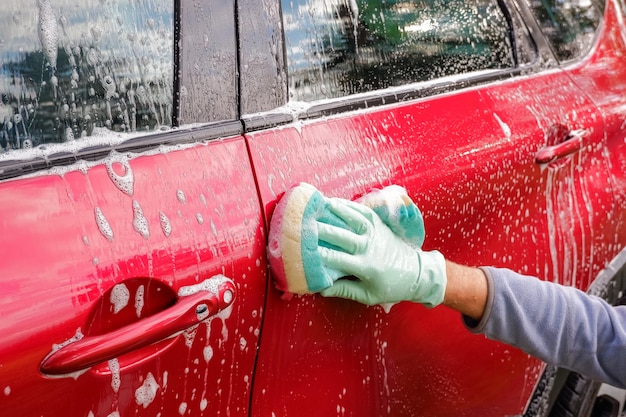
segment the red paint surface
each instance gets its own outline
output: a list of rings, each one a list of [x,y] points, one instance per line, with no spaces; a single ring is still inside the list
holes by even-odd
[[[16,416],[105,416],[117,411],[123,416],[178,415],[183,402],[192,415],[199,415],[203,406],[205,415],[246,416],[266,284],[265,239],[256,191],[249,165],[240,163],[248,158],[245,146],[241,138],[152,156],[142,156],[129,161],[135,178],[132,198],[115,188],[103,164],[90,169],[85,174],[77,171],[6,182],[0,185],[0,246],[4,247],[0,278],[3,338],[0,347],[0,408]],[[105,362],[77,377],[47,378],[39,372],[40,364],[54,346],[74,337],[78,329],[86,335],[92,310],[111,301],[102,297],[115,285],[129,280],[129,290],[134,278],[148,277],[177,292],[180,287],[195,284],[217,274],[224,274],[236,283],[237,295],[229,317],[201,324],[188,335],[188,348],[184,334],[167,340],[159,346],[132,352],[119,358],[121,383],[118,393],[112,387],[113,377]],[[136,401],[136,393],[150,372],[159,386],[153,401],[145,408]],[[133,227],[133,200],[139,203],[148,222],[150,234],[146,240]],[[107,240],[97,227],[94,211],[96,206],[102,210],[114,233],[112,241]],[[149,287],[145,292],[145,311],[165,308],[157,296],[151,298]],[[128,305],[118,313],[125,325],[135,312],[133,290]],[[173,231],[167,238],[160,227],[159,212],[166,213]],[[110,308],[103,320],[116,320]],[[185,204],[176,197],[179,190],[185,194]],[[213,350],[206,362],[204,350],[207,346]],[[197,219],[198,212],[203,217],[202,225]],[[116,328],[110,324],[100,329]]]
[[[296,182],[308,181],[330,196],[356,198],[372,188],[396,183],[405,186],[424,214],[427,234],[424,249],[440,249],[449,259],[466,264],[502,266],[584,289],[626,243],[626,152],[624,140],[626,69],[622,63],[626,38],[616,2],[610,0],[598,44],[589,59],[565,68],[434,97],[260,132],[237,138],[130,160],[135,189],[131,197],[116,188],[103,164],[62,175],[45,174],[0,183],[0,302],[2,338],[0,345],[0,409],[16,416],[107,416],[116,411],[122,416],[220,415],[241,416],[416,416],[505,416],[523,412],[543,365],[515,349],[469,333],[456,313],[440,306],[431,310],[404,302],[388,312],[342,300],[304,296],[285,301],[266,279],[265,226],[280,195]],[[198,326],[197,330],[121,356],[120,389],[115,392],[108,364],[98,364],[77,377],[50,378],[39,373],[40,365],[54,347],[81,332],[105,332],[133,321],[133,311],[114,314],[102,307],[115,284],[154,281],[173,291],[165,297],[147,292],[145,311],[158,312],[170,305],[178,289],[218,274],[232,278],[238,294],[229,317]],[[544,167],[534,163],[537,153],[566,139],[570,132],[587,130],[581,149]],[[154,400],[144,408],[135,396],[150,373],[158,385]],[[133,200],[140,204],[151,232],[146,239],[133,228]],[[96,225],[95,207],[103,212],[115,235],[109,241]],[[160,228],[159,211],[171,221],[172,235],[166,236]],[[134,308],[132,295],[127,308]]]
[[[249,140],[265,213],[269,217],[278,196],[293,184],[303,181],[312,183],[327,195],[354,199],[372,188],[393,184],[404,185],[423,212],[426,226],[425,249],[439,249],[450,260],[472,265],[504,266],[545,279],[586,288],[604,265],[616,255],[626,241],[615,239],[616,211],[611,174],[623,176],[622,172],[610,172],[601,113],[565,72],[555,70],[545,74],[520,78],[439,97],[304,123],[297,127],[250,135]],[[284,302],[274,290],[269,294],[253,399],[253,415],[308,416],[328,415],[415,416],[501,416],[523,413],[543,365],[516,349],[471,334],[463,327],[459,315],[441,306],[431,310],[409,304],[396,305],[388,315],[379,307],[364,307],[348,301],[306,295]],[[566,140],[571,132],[587,129],[582,149],[543,167],[535,163],[536,152]]]

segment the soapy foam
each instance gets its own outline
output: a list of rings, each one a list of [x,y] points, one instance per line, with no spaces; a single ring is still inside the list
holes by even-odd
[[[159,219],[161,227],[163,234],[167,237],[169,237],[172,231],[172,228],[171,223],[169,219],[164,213],[160,211],[159,214]]]
[[[185,204],[186,202],[186,197],[183,191],[179,189],[178,189],[176,193],[177,197],[177,198],[181,203]]]
[[[113,307],[113,313],[116,314],[120,312],[123,308],[127,306],[130,299],[130,293],[128,289],[125,284],[121,283],[114,286],[111,291],[110,297],[110,301]]]
[[[121,383],[120,370],[120,366],[117,358],[108,361],[108,365],[111,372],[111,376],[112,378],[111,382],[111,386],[114,392],[118,394]]]
[[[144,409],[153,402],[154,399],[159,388],[160,388],[153,375],[149,372],[146,377],[142,384],[135,392],[135,400],[137,404],[143,406]]]
[[[57,68],[58,38],[58,28],[57,19],[52,8],[51,1],[49,0],[38,0],[39,12],[39,20],[38,25],[39,37],[44,55],[49,65],[53,68]]]
[[[134,304],[137,317],[140,318],[144,304],[144,295],[145,289],[144,285],[140,285],[137,289],[135,296],[135,304]]]
[[[134,174],[128,160],[124,158],[111,158],[105,162],[107,172],[110,178],[119,190],[130,196],[132,196],[134,192]],[[124,168],[124,175],[117,174],[114,169],[114,164],[118,164]]]
[[[95,214],[96,222],[101,233],[110,241],[112,241],[114,237],[114,234],[110,225],[102,211],[99,207],[95,207]]]
[[[133,227],[144,239],[148,239],[150,235],[149,226],[148,222],[139,203],[133,199],[132,207],[133,205]]]

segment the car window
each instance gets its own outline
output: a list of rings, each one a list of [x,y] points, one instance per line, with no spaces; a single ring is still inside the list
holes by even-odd
[[[595,37],[595,32],[599,25],[603,14],[602,7],[591,0],[527,0],[543,32],[546,36],[557,58],[561,61],[570,60],[583,55],[589,50]]]
[[[337,97],[479,70],[515,67],[513,47],[510,40],[510,24],[495,0],[424,0],[402,1],[367,0],[283,0],[282,5],[289,78],[290,99],[300,101]]]
[[[72,142],[113,132],[149,132],[172,124],[173,104],[173,27],[174,5],[172,0],[130,1],[84,0],[22,0],[14,2],[4,2],[0,10],[0,91],[2,99],[0,110],[0,153],[54,143]]]

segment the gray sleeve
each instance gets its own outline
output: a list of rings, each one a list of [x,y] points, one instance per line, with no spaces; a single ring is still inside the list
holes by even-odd
[[[479,322],[463,316],[466,327],[474,333],[483,333],[489,338],[514,346],[548,363],[576,371],[591,378],[626,389],[626,306],[613,307],[600,298],[590,296],[579,290],[515,273],[506,269],[482,268],[487,277],[489,290],[487,306],[483,318]]]

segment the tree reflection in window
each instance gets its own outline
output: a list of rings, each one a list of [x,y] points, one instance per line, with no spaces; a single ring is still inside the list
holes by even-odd
[[[292,99],[306,101],[343,96],[484,69],[510,68],[515,65],[509,34],[509,25],[497,2],[492,0],[415,0],[411,1],[385,0],[283,0],[282,5],[288,63],[290,95]]]
[[[45,144],[71,141],[109,131],[122,132],[150,131],[164,125],[172,126],[173,52],[173,0],[153,0],[146,2],[127,0],[23,0],[19,2],[5,2],[0,9],[0,89],[2,100],[0,111],[0,152]]]
[[[562,62],[583,56],[591,47],[595,38],[595,31],[599,27],[604,10],[604,0],[528,0],[529,5],[548,40],[557,58]]]

